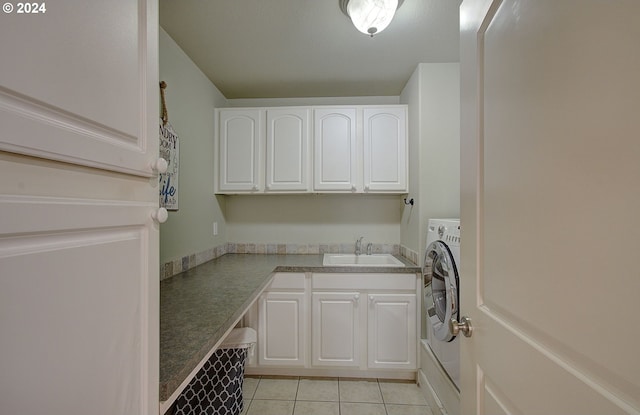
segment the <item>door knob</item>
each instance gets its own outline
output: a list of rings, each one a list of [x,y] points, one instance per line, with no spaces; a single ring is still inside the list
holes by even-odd
[[[168,162],[163,158],[159,158],[154,162],[150,163],[150,166],[152,170],[156,173],[162,174],[167,172],[168,166]]]
[[[165,223],[168,218],[168,212],[166,208],[162,207],[161,207],[155,211],[151,212],[151,215],[152,219],[158,223]]]
[[[449,326],[450,330],[453,335],[456,336],[461,332],[463,333],[465,337],[471,337],[473,329],[471,323],[471,319],[465,316],[464,315],[459,323],[455,318],[450,319]]]

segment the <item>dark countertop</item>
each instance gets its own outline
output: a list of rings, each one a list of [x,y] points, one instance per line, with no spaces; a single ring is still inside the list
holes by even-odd
[[[227,254],[160,282],[160,401],[166,401],[177,389],[212,348],[220,342],[225,334],[257,298],[271,280],[273,272],[315,272],[334,273],[338,272],[379,273],[418,273],[421,269],[402,257],[396,257],[406,264],[405,268],[391,267],[322,267],[323,254],[299,255]]]

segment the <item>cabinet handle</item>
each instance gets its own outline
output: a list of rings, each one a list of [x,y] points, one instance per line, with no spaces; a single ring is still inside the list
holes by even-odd
[[[353,298],[353,302],[356,303],[358,303],[360,298],[359,294],[355,294]]]
[[[374,296],[370,296],[369,299],[370,304],[374,304],[376,299],[375,298]]]
[[[258,186],[254,184],[252,188],[253,191],[257,191],[258,190]]]
[[[165,159],[160,157],[154,162],[150,163],[150,167],[152,171],[158,174],[161,174],[166,172],[168,168],[168,163]]]
[[[154,221],[158,223],[163,223],[167,221],[168,217],[168,212],[166,208],[162,207],[154,211],[151,212],[151,216]]]
[[[368,192],[370,189],[370,188],[367,184],[367,186],[365,186],[364,190],[366,191],[364,192]]]
[[[356,192],[357,189],[355,185],[352,185],[351,190],[352,192]]]

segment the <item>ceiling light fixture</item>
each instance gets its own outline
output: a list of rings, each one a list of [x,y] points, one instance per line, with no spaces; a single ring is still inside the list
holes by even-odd
[[[385,29],[390,23],[393,18],[396,11],[405,0],[339,0],[342,12],[350,18],[355,26],[359,31],[372,37]]]

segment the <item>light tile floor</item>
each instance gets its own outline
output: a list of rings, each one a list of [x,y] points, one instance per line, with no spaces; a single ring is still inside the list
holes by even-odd
[[[244,404],[243,415],[434,415],[419,389],[414,382],[368,379],[330,378],[264,377],[245,377],[243,390]]]

